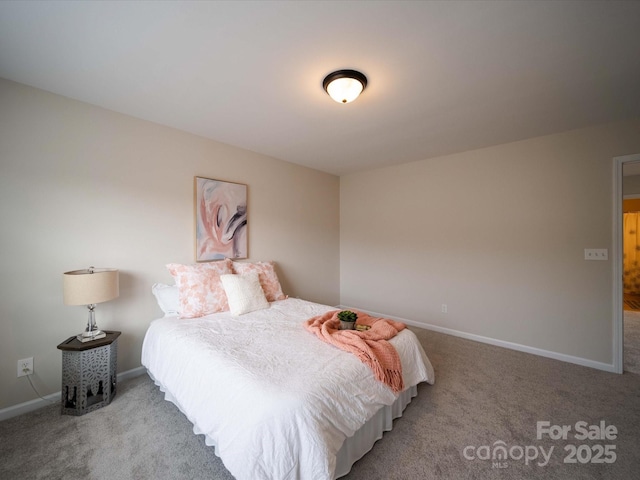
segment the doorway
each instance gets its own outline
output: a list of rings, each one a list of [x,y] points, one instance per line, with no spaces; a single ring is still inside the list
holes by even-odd
[[[625,188],[625,180],[633,178],[625,174],[627,167],[634,167],[635,164],[623,166],[623,175],[625,175],[625,179],[623,179],[623,252],[623,307],[625,311],[640,311],[640,195],[636,194],[628,194]]]
[[[633,170],[638,164],[632,163],[623,166],[623,296],[623,349],[624,353],[623,364],[623,371],[640,374],[640,194],[628,194],[625,185],[634,183],[635,175],[627,174],[626,169]]]
[[[626,161],[620,162],[618,198],[616,213],[618,219],[617,236],[621,242],[616,242],[621,248],[615,258],[621,274],[616,278],[621,280],[621,287],[618,291],[618,297],[622,301],[616,303],[620,304],[619,314],[613,318],[619,323],[619,327],[614,329],[614,335],[618,330],[620,351],[618,355],[620,362],[619,373],[626,372],[640,374],[640,155],[621,157]]]

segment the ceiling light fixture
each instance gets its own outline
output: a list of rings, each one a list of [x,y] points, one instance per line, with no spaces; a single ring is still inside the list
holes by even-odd
[[[349,103],[356,99],[367,86],[367,79],[365,75],[355,70],[341,70],[328,74],[323,81],[323,87],[332,99],[339,103]]]

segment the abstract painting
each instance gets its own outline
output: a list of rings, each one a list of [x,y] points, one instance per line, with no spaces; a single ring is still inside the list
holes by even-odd
[[[247,185],[232,183],[200,177],[194,177],[194,196],[196,225],[195,230],[196,262],[219,260],[226,258],[238,259],[247,257]]]

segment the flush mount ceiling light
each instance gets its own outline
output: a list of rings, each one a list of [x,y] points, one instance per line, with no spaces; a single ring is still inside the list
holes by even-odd
[[[356,99],[367,86],[367,79],[364,74],[354,70],[341,70],[328,74],[323,81],[323,87],[330,97],[339,103],[348,103]]]

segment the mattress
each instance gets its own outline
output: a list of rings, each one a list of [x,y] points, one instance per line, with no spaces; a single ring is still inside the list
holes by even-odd
[[[336,458],[346,439],[361,431],[366,423],[402,398],[402,408],[413,394],[410,389],[399,396],[375,379],[371,370],[352,355],[324,343],[302,327],[306,319],[336,308],[296,299],[288,299],[271,303],[270,308],[237,317],[225,312],[194,319],[181,319],[169,316],[152,321],[145,336],[142,353],[142,363],[169,400],[176,404],[194,426],[194,433],[204,435],[206,444],[213,446],[228,470],[239,480],[280,479],[327,480],[343,474],[350,465],[336,469]],[[405,385],[414,386],[421,382],[434,383],[433,368],[414,334],[406,328],[391,340],[401,358]]]

